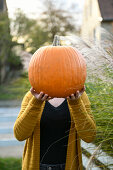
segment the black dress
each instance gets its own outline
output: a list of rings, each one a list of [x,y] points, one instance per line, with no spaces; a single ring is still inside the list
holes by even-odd
[[[47,164],[61,164],[66,162],[66,158],[68,139],[71,122],[70,113],[68,108],[67,99],[65,99],[62,104],[57,107],[55,107],[52,105],[47,101],[46,101],[44,109],[42,115],[40,125],[40,163]]]

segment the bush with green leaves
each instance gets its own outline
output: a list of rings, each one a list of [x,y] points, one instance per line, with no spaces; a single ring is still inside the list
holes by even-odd
[[[0,170],[21,170],[21,166],[22,162],[21,164],[22,160],[21,158],[0,158]]]

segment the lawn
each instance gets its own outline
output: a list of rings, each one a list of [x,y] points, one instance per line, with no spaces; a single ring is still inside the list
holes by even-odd
[[[26,73],[22,73],[21,77],[20,77],[15,80],[9,82],[9,83],[1,85],[0,88],[0,100],[22,100],[22,99],[25,94],[30,88],[30,84],[28,80],[28,74]]]

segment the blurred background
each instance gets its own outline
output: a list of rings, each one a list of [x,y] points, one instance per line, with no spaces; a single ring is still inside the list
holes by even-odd
[[[19,142],[14,138],[13,129],[14,124],[20,109],[22,99],[25,94],[30,88],[30,84],[28,80],[28,66],[32,55],[39,47],[52,44],[54,35],[59,35],[61,40],[61,45],[70,45],[76,47],[83,55],[86,61],[87,67],[86,91],[91,102],[92,111],[96,120],[97,128],[97,136],[94,142],[89,145],[82,141],[83,163],[84,169],[92,169],[96,170],[103,169],[113,169],[113,96],[113,23],[113,0],[40,0],[34,0],[30,1],[24,0],[0,0],[0,170],[20,170],[21,168],[22,153],[25,142]]]

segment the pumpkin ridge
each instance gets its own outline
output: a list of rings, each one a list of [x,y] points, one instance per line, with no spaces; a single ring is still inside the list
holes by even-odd
[[[36,61],[34,71],[35,69],[35,75],[37,75],[37,81],[35,83],[35,87],[37,82],[38,86],[39,89],[37,90],[36,88],[37,93],[41,93],[39,92],[43,90],[40,89],[41,86],[40,85],[41,82],[39,81],[42,81],[41,74],[40,75],[41,71],[40,64],[42,56],[44,55],[44,52],[45,48],[44,47],[39,49],[40,51],[40,53],[39,53],[37,58],[36,56],[37,60]],[[37,64],[37,68],[36,66]]]
[[[40,66],[41,70],[42,77],[39,79],[41,82],[42,83],[43,82],[42,86],[41,84],[40,86],[41,92],[42,90],[45,94],[45,89],[43,88],[44,84],[45,80],[46,81],[44,77],[44,76],[46,73],[45,74],[43,66]],[[41,55],[41,62],[42,64],[42,59],[44,64],[43,64],[45,67],[45,59],[47,55],[47,48],[46,46],[42,54]],[[47,87],[47,84],[46,85]]]
[[[38,53],[38,49],[37,52],[35,53],[35,56],[34,56],[35,58],[34,57],[33,66],[35,65],[34,69],[33,69],[33,75],[38,74],[37,76],[39,75],[40,70],[38,70],[38,73],[36,72],[36,63],[37,63],[37,68],[39,63],[39,56],[40,56],[40,53]],[[36,87],[35,87],[35,84],[36,84],[35,81],[34,81],[34,88],[37,91]],[[36,81],[39,86],[39,83],[37,82],[37,77],[36,77]],[[33,77],[34,80],[34,77]],[[37,56],[38,55],[38,57]],[[41,50],[41,49],[40,49]],[[37,53],[38,53],[38,54]],[[37,61],[38,61],[38,62]]]
[[[34,69],[31,68],[34,66],[34,63],[35,63],[34,61],[36,60],[35,54],[36,55],[37,51],[33,55],[30,61],[30,64],[29,65],[31,66],[29,67],[29,73],[31,73],[31,71],[30,71],[32,69],[34,75]],[[31,83],[31,86],[33,86],[33,84],[35,84],[34,77],[33,76],[29,76],[30,77],[30,82],[33,82]],[[31,65],[30,64],[31,64]]]
[[[79,63],[79,65],[80,65],[80,62],[79,58],[75,50],[72,48],[73,52],[74,54],[75,52],[76,58],[76,62]],[[77,65],[76,63],[77,68],[76,71],[79,71],[77,73],[77,77],[81,78],[80,77],[80,67],[81,66],[78,66],[77,66]],[[77,80],[79,85],[80,85],[80,81],[81,82],[79,78],[78,80]],[[77,86],[77,88],[78,88],[78,87]]]
[[[86,71],[86,67],[85,60],[82,54],[77,50],[76,51],[77,55],[79,56],[80,55],[82,57],[79,57],[80,62],[81,66],[81,70],[83,71],[82,77],[82,81],[81,79],[83,85],[84,83],[84,68]],[[83,66],[83,67],[82,68],[82,66]],[[85,76],[86,78],[86,75]]]
[[[50,56],[54,56],[54,51],[53,51],[55,47],[57,47],[57,46],[52,46],[50,51]],[[53,89],[53,83],[51,87]],[[52,82],[53,82],[53,79]],[[52,57],[52,58],[54,58]],[[53,54],[53,55],[52,54]],[[54,59],[53,59],[54,60]],[[56,85],[55,86],[56,86]],[[53,95],[53,94],[52,95]]]
[[[63,87],[65,87],[65,83],[64,83],[66,80],[64,80],[66,78],[64,77],[66,75],[64,74],[65,67],[62,67],[62,65],[64,65],[65,63],[64,55],[62,56],[63,58],[62,61],[63,61],[63,63],[62,62],[60,62],[61,63],[61,74],[63,75],[61,77],[62,77],[62,80],[61,81],[62,81],[61,84],[63,86],[60,88],[63,89]],[[62,53],[64,53],[64,51]],[[64,69],[64,70],[63,70]],[[64,78],[64,79],[63,78]]]
[[[72,57],[73,55],[73,60],[75,63],[76,70],[75,68],[76,72],[76,78],[75,85],[76,85],[75,92],[78,88],[78,85],[77,84],[80,84],[80,79],[79,78],[80,72],[78,71],[80,71],[78,66],[79,64],[79,62],[77,54],[76,55],[75,51],[76,50],[72,51],[72,46],[70,50],[69,48],[70,54]]]
[[[35,73],[39,72],[37,73],[39,73],[37,79],[38,79],[37,82],[38,86],[39,86],[39,92],[38,90],[37,90],[39,94],[41,90],[42,91],[40,88],[41,88],[41,84],[40,86],[42,80],[41,73],[40,75],[41,71],[40,64],[42,56],[44,55],[44,52],[45,48],[42,48],[42,50],[40,52],[38,60],[38,63],[37,68],[35,64],[35,70],[36,72]],[[37,61],[36,60],[36,62],[37,62]]]
[[[78,68],[79,75],[78,73],[79,77],[79,85],[81,85],[82,79],[82,75],[80,75],[80,71],[82,70],[81,64],[81,60],[79,56],[78,58],[78,54],[76,50],[78,49],[75,50],[73,47],[72,49],[76,55],[77,59],[79,62],[79,70]]]
[[[73,60],[76,68],[77,64],[76,65],[77,62],[77,58],[74,56],[73,55],[72,50],[71,52],[72,49],[73,48],[69,49],[70,53],[70,56],[73,56]],[[76,76],[74,77],[77,77],[78,73],[77,72],[77,68],[76,71]],[[76,81],[74,79],[75,83],[75,85],[78,80],[77,78]],[[75,73],[75,72],[74,71],[74,73]],[[72,81],[73,81],[73,80],[72,79]],[[75,89],[76,89],[76,88],[75,87]]]
[[[72,68],[71,61],[69,55],[69,53],[66,47],[64,47],[65,51],[67,55],[66,55],[68,58],[68,67],[71,68]],[[69,88],[71,84],[70,83],[71,81],[72,83],[72,78],[73,77],[69,76],[71,79],[68,83],[69,83],[69,84]],[[68,74],[72,74],[69,72],[68,70]],[[67,91],[67,90],[68,89],[64,90]],[[68,47],[68,49],[69,49],[69,48]],[[69,67],[69,65],[70,65],[70,66]]]
[[[67,69],[67,65],[65,64],[68,64],[64,62],[64,66],[66,71],[68,72]],[[65,80],[64,79],[64,85],[66,86],[65,84],[67,84],[67,80]],[[64,47],[65,53],[67,53],[66,48],[67,47]],[[65,93],[67,91],[67,87],[66,88]],[[69,59],[67,60],[69,61]],[[69,63],[70,62],[68,62],[68,63]],[[66,74],[67,76],[67,73]],[[66,76],[65,77],[66,79]],[[68,83],[69,85],[69,82]],[[66,83],[65,82],[66,81]]]
[[[32,62],[32,67],[33,67],[36,61],[36,54],[34,54],[34,60]],[[35,66],[33,69],[33,75],[35,74]],[[33,76],[33,83],[34,84],[35,84],[35,81]],[[34,86],[34,88],[35,88],[35,87]],[[32,85],[32,86],[33,86],[33,85]]]
[[[49,53],[45,53],[48,54],[50,53],[50,57],[51,56],[51,52],[53,47],[54,46],[49,47],[51,48],[51,50],[48,48],[47,52]],[[48,82],[49,83],[51,83],[50,79]],[[52,89],[54,87],[50,85]],[[51,67],[49,66],[48,66],[49,68]],[[49,89],[51,88],[49,87],[48,85]],[[52,56],[52,58],[53,58],[53,57]]]
[[[55,84],[56,90],[55,94],[57,95],[58,92],[58,95],[62,93],[61,92],[63,88],[63,77],[62,64],[63,64],[62,61],[63,61],[61,57],[62,57],[63,53],[61,49],[62,48],[57,47],[59,46],[54,46],[56,47],[53,47],[53,51],[56,52],[57,56],[56,56],[58,59],[58,63],[56,64],[58,64],[56,68],[56,72],[57,70],[58,72],[59,73],[55,72],[55,76],[58,75],[61,77],[57,78],[56,79],[56,83],[58,84]],[[58,82],[58,81],[60,81],[60,88]]]

